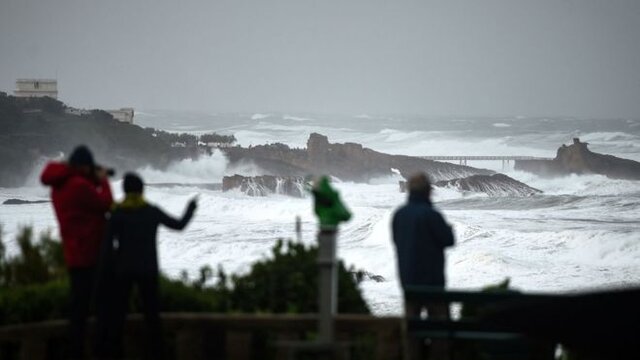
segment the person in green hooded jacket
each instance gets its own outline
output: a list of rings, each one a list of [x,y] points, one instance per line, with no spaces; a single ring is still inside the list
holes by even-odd
[[[135,285],[142,300],[145,320],[149,333],[149,341],[148,346],[154,359],[162,357],[163,351],[159,311],[158,288],[159,270],[157,256],[157,231],[159,226],[163,225],[176,230],[182,230],[190,222],[197,207],[195,198],[190,201],[182,217],[178,220],[167,214],[159,208],[146,202],[143,196],[144,183],[140,177],[132,172],[124,175],[123,187],[126,196],[123,201],[114,205],[108,225],[105,246],[103,250],[103,270],[111,283],[107,288],[112,289],[113,302],[110,310],[102,312],[105,319],[101,323],[104,327],[98,353],[114,357],[122,356],[121,352],[122,334],[131,292]]]

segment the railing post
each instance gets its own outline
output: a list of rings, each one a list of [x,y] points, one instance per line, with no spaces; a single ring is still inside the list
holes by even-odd
[[[29,336],[22,339],[20,346],[20,360],[33,360],[46,359],[47,345],[46,338],[40,338],[36,336]]]
[[[225,345],[226,351],[226,358],[236,360],[249,360],[253,354],[251,354],[252,348],[252,332],[240,332],[234,331],[232,332],[226,332],[226,341]]]
[[[398,326],[388,329],[380,330],[382,329],[377,330],[376,337],[376,360],[386,360],[399,359],[401,351],[400,350],[403,339],[402,338],[399,329],[401,324],[397,323]]]
[[[177,332],[176,337],[176,360],[205,360],[204,347],[204,331],[200,329],[192,328],[190,329],[182,329]]]

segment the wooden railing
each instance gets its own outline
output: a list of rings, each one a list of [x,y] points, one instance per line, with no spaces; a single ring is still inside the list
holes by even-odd
[[[539,304],[563,298],[563,295],[534,294],[527,294],[511,291],[501,291],[487,292],[444,290],[440,288],[424,286],[406,286],[405,295],[408,300],[423,304],[444,303],[449,304],[458,303],[464,306],[473,306],[477,311],[474,315],[460,316],[456,319],[435,319],[410,318],[406,319],[408,336],[415,338],[445,339],[454,344],[472,341],[476,343],[470,353],[459,352],[460,347],[452,346],[460,357],[470,355],[493,358],[553,359],[556,343],[548,341],[542,341],[529,337],[516,328],[487,321],[483,318],[487,313],[505,306],[510,306],[514,304]],[[494,344],[487,347],[483,348],[482,344]]]
[[[317,315],[285,315],[267,314],[263,315],[241,314],[236,315],[192,313],[162,313],[163,329],[165,334],[167,359],[189,360],[208,359],[287,359],[287,349],[278,345],[284,342],[312,339],[317,328]],[[401,331],[402,319],[397,317],[376,317],[364,315],[339,315],[336,319],[336,334],[338,341],[348,344],[351,358],[382,359],[401,359]],[[66,322],[62,320],[15,325],[0,327],[0,359],[32,360],[64,358],[66,343]],[[138,315],[131,315],[126,324],[124,345],[127,358],[143,358],[145,351],[143,347],[145,332],[144,320]],[[87,349],[91,349],[93,328],[91,323],[89,327],[89,335]]]

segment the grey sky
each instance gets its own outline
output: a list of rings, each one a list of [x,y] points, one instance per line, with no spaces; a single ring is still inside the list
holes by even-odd
[[[640,0],[467,0],[417,1],[365,0],[228,0],[190,1],[0,0],[0,90],[12,91],[17,77],[58,77],[61,100],[80,107],[123,107],[202,110],[211,111],[268,111],[362,113],[408,113],[430,115],[512,115],[640,118]]]

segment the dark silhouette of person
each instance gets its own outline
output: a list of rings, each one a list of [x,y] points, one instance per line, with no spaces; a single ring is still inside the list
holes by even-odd
[[[190,201],[181,219],[175,219],[154,205],[147,203],[143,196],[144,183],[140,177],[132,172],[124,175],[123,185],[125,196],[123,201],[114,205],[109,223],[103,256],[108,257],[113,274],[113,304],[114,308],[112,312],[103,312],[103,315],[113,317],[103,323],[109,328],[101,334],[107,338],[101,341],[104,347],[101,351],[106,352],[113,357],[123,356],[122,337],[130,295],[135,285],[142,301],[144,316],[148,331],[148,340],[147,344],[148,354],[154,359],[160,359],[163,355],[163,346],[161,325],[159,315],[159,293],[158,286],[159,272],[157,256],[157,228],[162,224],[172,229],[181,230],[189,223],[197,206],[195,198]]]
[[[41,183],[51,187],[51,196],[61,235],[64,257],[70,280],[70,303],[69,316],[70,358],[81,358],[85,357],[85,329],[91,303],[94,286],[94,276],[101,242],[104,238],[106,222],[105,216],[111,207],[113,201],[106,170],[96,165],[91,151],[83,145],[74,148],[67,162],[49,162],[41,173]]]
[[[394,213],[392,225],[393,239],[397,253],[400,280],[403,290],[408,286],[414,285],[435,287],[444,289],[445,283],[445,264],[444,249],[454,245],[454,238],[452,230],[438,211],[433,208],[430,197],[431,193],[431,185],[426,174],[418,174],[411,177],[408,182],[409,197],[408,202]],[[449,309],[448,304],[436,303],[418,303],[405,299],[405,315],[407,319],[420,317],[422,310],[426,309],[429,317],[444,319],[449,319]],[[410,359],[421,359],[423,343],[419,340],[412,340],[406,339],[405,351]],[[433,340],[429,358],[446,358],[448,345],[441,341]]]

